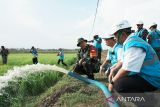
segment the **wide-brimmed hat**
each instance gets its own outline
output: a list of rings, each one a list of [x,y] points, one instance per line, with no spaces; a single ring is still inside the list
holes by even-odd
[[[77,46],[79,47],[81,42],[83,42],[81,41],[87,42],[87,40],[83,38],[79,38],[77,42]]]

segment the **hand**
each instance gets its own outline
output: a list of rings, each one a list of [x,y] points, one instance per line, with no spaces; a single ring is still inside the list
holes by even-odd
[[[103,66],[101,64],[99,72],[102,77],[103,67]]]
[[[107,69],[105,72],[105,76],[107,76],[108,77],[110,73],[110,69]]]
[[[109,83],[108,88],[111,93],[113,90],[113,85]]]
[[[82,63],[84,59],[80,59],[79,61],[79,65],[82,65]]]
[[[110,72],[109,77],[108,75],[108,80],[110,83],[114,75],[113,72]]]

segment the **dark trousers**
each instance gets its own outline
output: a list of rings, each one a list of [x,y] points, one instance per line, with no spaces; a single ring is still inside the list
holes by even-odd
[[[157,103],[157,100],[153,94],[153,93],[148,94],[148,93],[145,92],[149,92],[157,90],[157,88],[152,85],[144,79],[141,77],[137,75],[133,75],[131,76],[127,76],[123,77],[115,82],[114,85],[115,90],[121,94],[123,98],[128,98],[130,97],[135,98],[139,98],[142,100],[140,101],[137,100],[137,101],[132,100],[128,101],[133,103],[138,107],[153,107],[153,105]],[[144,100],[141,99],[144,98]]]
[[[65,66],[67,66],[67,63],[66,65],[62,59],[59,59],[57,63],[60,64],[60,62]]]
[[[100,48],[98,49],[97,50],[97,57],[99,60],[100,62],[101,60],[101,55],[102,49]]]
[[[130,76],[126,76],[119,79],[114,83],[114,88],[115,88],[117,92],[124,93],[134,93],[147,92],[156,90],[158,88],[156,88],[144,79],[141,77],[137,75],[134,75]]]
[[[38,58],[36,57],[35,56],[32,60],[33,64],[37,64],[38,62]]]
[[[7,64],[8,56],[2,56],[2,60],[3,64]]]
[[[86,63],[82,65],[77,64],[74,68],[74,72],[78,73],[82,75],[86,75],[89,77],[87,78],[94,79],[93,69],[92,65],[91,65],[87,63]]]

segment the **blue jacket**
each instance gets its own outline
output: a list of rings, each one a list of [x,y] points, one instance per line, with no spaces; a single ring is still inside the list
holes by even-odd
[[[151,31],[150,30],[149,35],[151,38],[150,44],[153,48],[157,48],[160,47],[160,31],[158,30],[153,30],[155,31]]]
[[[150,45],[142,39],[137,36],[138,35],[132,35],[134,36],[129,36],[125,43],[123,45],[123,50],[124,52],[131,47],[136,47],[143,48],[145,50],[146,54],[146,56],[144,60],[143,64],[141,68],[140,73],[138,73],[138,75],[145,79],[147,81],[154,86],[158,88],[160,88],[160,62],[156,53],[152,47],[150,46],[152,45]]]
[[[147,29],[143,28],[141,30],[137,30],[135,33],[135,35],[141,38],[146,41],[146,37],[142,37],[144,36],[143,33],[146,32],[148,33]]]
[[[38,53],[36,49],[31,49],[31,51],[30,51],[34,57],[38,57]]]
[[[101,43],[97,42],[103,40],[99,37],[97,39],[93,41],[94,47],[97,49],[102,49],[102,47]]]
[[[114,47],[113,46],[113,50],[110,49],[109,52],[109,60],[111,60],[111,64],[114,65],[116,62],[117,64],[118,58],[118,52],[117,54],[118,49],[124,47],[121,45],[116,43]]]
[[[59,51],[59,58],[60,60],[64,60],[64,54],[63,50],[61,51]]]

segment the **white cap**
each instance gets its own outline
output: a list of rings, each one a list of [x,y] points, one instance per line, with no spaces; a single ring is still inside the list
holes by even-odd
[[[151,27],[155,25],[158,25],[154,22],[149,26]]]
[[[119,22],[119,23],[112,27],[111,35],[112,34],[113,34],[117,32],[119,30],[121,30],[127,28],[131,28],[131,27],[130,23],[126,20],[123,20]]]
[[[115,36],[111,34],[108,34],[108,35],[102,38],[103,39],[108,39],[116,37]]]
[[[137,25],[142,25],[143,23],[143,21],[139,21],[138,20]]]

